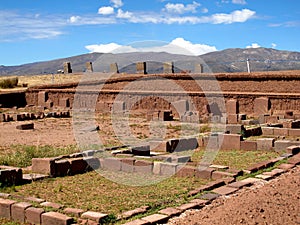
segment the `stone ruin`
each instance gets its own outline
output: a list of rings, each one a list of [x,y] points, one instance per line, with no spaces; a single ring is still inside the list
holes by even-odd
[[[68,74],[72,73],[71,63],[70,62],[66,62],[63,64],[63,68],[64,74]]]

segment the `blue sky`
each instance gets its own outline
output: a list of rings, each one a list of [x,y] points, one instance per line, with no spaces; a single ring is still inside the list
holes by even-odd
[[[110,52],[117,48],[118,52],[135,50],[129,43],[155,40],[179,46],[197,55],[208,52],[230,48],[263,47],[294,51],[300,51],[300,0],[294,0],[147,0],[138,1],[132,0],[26,0],[1,0],[0,7],[0,65],[13,65],[54,59],[92,52]]]

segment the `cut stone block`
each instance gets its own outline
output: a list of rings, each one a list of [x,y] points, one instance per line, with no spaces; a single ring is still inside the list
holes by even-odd
[[[124,212],[117,218],[127,219],[136,215],[139,214],[147,212],[147,210],[151,207],[147,206],[143,206],[129,211]]]
[[[176,172],[176,170],[177,164],[173,163],[161,163],[160,166],[160,174],[164,176],[171,176],[175,174]]]
[[[150,156],[150,145],[146,145],[144,146],[136,146],[131,148],[132,154],[140,156]]]
[[[261,139],[257,139],[257,150],[272,150],[274,145],[275,139],[273,138],[259,138]]]
[[[257,142],[255,141],[245,141],[247,140],[239,142],[241,143],[241,150],[250,151],[256,151],[257,149]]]
[[[166,215],[170,217],[176,216],[180,214],[180,213],[183,211],[176,208],[168,207],[170,208],[166,208],[159,211],[158,213]]]
[[[57,203],[49,202],[43,202],[39,205],[46,207],[50,207],[55,209],[59,209],[63,208],[63,205]]]
[[[151,151],[160,152],[167,152],[167,146],[166,148],[167,142],[165,141],[150,141],[150,149]]]
[[[228,195],[233,193],[237,191],[239,189],[237,188],[227,186],[223,186],[212,190],[213,192],[221,195]]]
[[[129,158],[123,158],[119,161],[121,161],[121,169],[123,172],[127,172],[130,173],[134,172],[134,167],[135,159]]]
[[[18,221],[22,223],[26,222],[25,221],[25,210],[33,205],[29,204],[31,203],[23,202],[18,202],[20,203],[13,204],[11,208],[11,216],[14,221]]]
[[[241,140],[242,142],[243,138],[241,135],[235,134],[221,134],[219,135],[219,139],[220,149],[223,150],[240,150],[241,144]]]
[[[22,184],[23,180],[22,171],[22,169],[16,167],[4,166],[0,166],[0,182],[5,185],[17,185]]]
[[[238,114],[228,114],[227,119],[227,123],[230,124],[237,124],[238,122]]]
[[[229,114],[237,114],[239,113],[238,102],[238,101],[234,99],[229,99],[231,100],[227,101],[226,106],[226,113]]]
[[[85,219],[89,219],[99,223],[101,223],[103,219],[104,219],[109,215],[102,213],[90,211],[88,211],[84,213],[81,216],[81,218]]]
[[[195,167],[187,166],[177,166],[176,176],[179,177],[194,177],[195,175],[196,168]]]
[[[299,144],[300,146],[300,142],[293,141],[289,140],[279,140],[274,142],[274,147],[275,151],[281,151],[286,149],[290,146],[296,146],[294,145]]]
[[[55,175],[55,158],[33,158],[32,161],[32,171],[33,173],[48,174],[48,175],[53,176]]]
[[[16,126],[16,129],[21,130],[30,130],[34,129],[34,123],[30,123],[26,124],[21,124]]]
[[[66,108],[70,107],[70,103],[69,98],[59,98],[59,106],[63,108]]]
[[[281,136],[288,136],[289,132],[289,129],[287,128],[274,128],[274,135]]]
[[[123,112],[126,110],[125,102],[123,101],[115,101],[114,100],[112,109],[114,113],[118,113]]]
[[[47,93],[44,91],[40,91],[38,94],[38,106],[44,107],[47,100]]]
[[[215,170],[211,168],[207,168],[203,170],[200,170],[196,169],[195,172],[195,177],[198,178],[210,180],[212,177],[213,170],[214,172]]]
[[[262,131],[263,135],[274,135],[274,128],[272,127],[262,127]]]
[[[101,167],[102,168],[107,170],[116,171],[120,171],[121,169],[121,163],[120,159],[114,158],[102,158],[100,159]]]
[[[78,159],[74,158],[76,159],[69,159],[70,165],[70,173],[71,175],[80,174],[84,173],[88,171],[88,165],[86,161],[82,158],[76,158]]]
[[[150,222],[140,219],[137,219],[123,224],[124,225],[150,225]]]
[[[227,177],[232,177],[233,175],[233,174],[223,171],[213,171],[212,175],[212,179],[215,180]]]
[[[236,182],[231,183],[226,186],[234,188],[239,189],[240,189],[244,187],[251,186],[251,185],[250,181],[249,183],[240,181],[236,181]]]
[[[84,214],[84,210],[75,208],[66,208],[64,209],[64,213],[65,213],[72,216],[79,217],[80,217],[83,212]]]
[[[25,210],[25,218],[26,222],[30,223],[31,224],[41,224],[41,215],[45,212],[43,208],[38,208],[30,207]]]
[[[187,203],[177,207],[176,208],[182,211],[185,211],[191,209],[199,208],[199,204],[198,204],[194,202],[189,202],[191,203]]]
[[[270,102],[269,98],[261,97],[260,98],[256,98],[254,101],[254,113],[257,117],[258,116],[262,114],[268,114],[270,107]]]
[[[70,174],[70,162],[67,160],[58,160],[60,161],[55,161],[55,177],[59,177],[68,176],[66,175]]]
[[[242,134],[242,131],[245,129],[243,125],[239,124],[227,124],[226,127],[226,133],[233,134]]]
[[[290,154],[296,155],[296,154],[300,153],[300,142],[299,145],[293,145],[286,148],[286,152]]]
[[[47,225],[70,225],[74,222],[72,218],[60,213],[56,212],[45,212],[47,213],[43,213],[41,217],[42,219],[41,218],[42,223],[40,224]]]
[[[17,202],[12,200],[6,199],[0,199],[0,217],[7,218],[7,219],[11,219],[11,211],[12,205],[16,203]]]
[[[288,136],[296,137],[300,137],[300,129],[289,129],[288,132]]]
[[[142,218],[142,220],[149,222],[151,224],[159,224],[167,222],[169,218],[169,216],[161,214],[153,214]]]
[[[147,62],[137,62],[136,65],[136,70],[138,74],[147,74],[146,63]]]
[[[172,105],[177,112],[179,116],[180,119],[185,113],[185,112],[189,111],[189,104],[187,100],[180,100],[178,101],[172,102]]]

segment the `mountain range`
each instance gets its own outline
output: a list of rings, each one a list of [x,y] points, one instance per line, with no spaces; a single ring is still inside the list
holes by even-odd
[[[15,66],[0,66],[0,75],[22,75],[45,74],[57,73],[58,70],[62,70],[64,62],[70,62],[73,72],[84,72],[86,69],[86,62],[92,62],[94,71],[97,72],[109,72],[111,63],[117,63],[120,72],[129,73],[135,73],[136,69],[135,62],[147,61],[147,73],[161,73],[163,70],[163,63],[168,62],[173,62],[175,68],[175,72],[189,71],[193,72],[195,69],[195,64],[202,64],[205,72],[212,72],[216,73],[227,72],[240,72],[247,71],[247,58],[249,61],[251,71],[299,70],[300,70],[300,52],[283,51],[267,48],[252,48],[242,49],[234,48],[213,52],[198,56],[191,56],[176,54],[172,54],[164,52],[139,52],[114,54],[110,53],[90,53],[81,55],[41,62],[37,62]]]

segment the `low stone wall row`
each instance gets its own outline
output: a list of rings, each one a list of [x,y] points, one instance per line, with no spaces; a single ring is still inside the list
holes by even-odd
[[[32,120],[48,118],[54,117],[52,118],[69,118],[71,115],[70,111],[63,111],[61,112],[51,112],[43,113],[45,112],[33,113],[21,113],[17,114],[1,113],[0,116],[0,122],[20,121]]]

